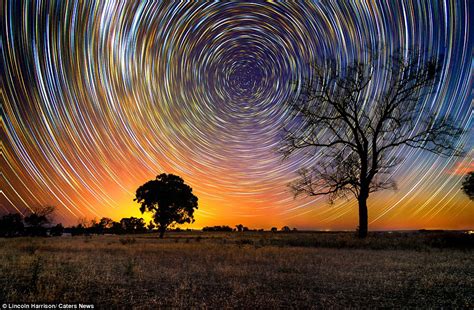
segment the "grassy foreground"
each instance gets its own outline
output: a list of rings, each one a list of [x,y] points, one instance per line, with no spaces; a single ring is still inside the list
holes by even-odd
[[[474,308],[474,269],[472,248],[456,249],[443,247],[443,239],[419,236],[406,237],[399,235],[395,237],[385,234],[360,241],[348,233],[329,234],[319,233],[197,233],[167,233],[164,240],[158,240],[155,235],[33,238],[0,239],[0,302],[69,302],[94,303],[97,309],[128,308],[145,309],[161,307],[196,308],[274,308],[369,307]]]

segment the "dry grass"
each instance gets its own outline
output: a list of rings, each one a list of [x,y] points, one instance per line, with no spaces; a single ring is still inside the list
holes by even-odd
[[[162,241],[151,235],[0,239],[0,302],[90,302],[101,308],[131,308],[144,309],[161,307],[196,308],[268,308],[373,307],[421,307],[474,308],[474,270],[472,250],[452,250],[435,248],[384,250],[365,248],[370,241],[359,241],[348,235],[327,234],[215,233],[170,234]],[[318,241],[317,246],[344,243],[350,248],[305,247]],[[297,239],[304,246],[294,246]]]

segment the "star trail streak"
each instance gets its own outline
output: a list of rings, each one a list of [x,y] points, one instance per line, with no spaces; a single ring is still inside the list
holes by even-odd
[[[192,187],[199,198],[196,226],[242,223],[254,227],[284,225],[323,229],[353,229],[356,225],[357,211],[355,201],[342,200],[329,208],[324,199],[294,199],[287,186],[301,166],[312,163],[310,158],[298,157],[283,162],[277,151],[282,125],[292,117],[284,103],[296,96],[292,83],[310,74],[308,62],[331,56],[341,62],[367,57],[367,50],[384,46],[379,62],[383,63],[395,49],[417,46],[424,52],[423,57],[442,56],[444,60],[441,80],[434,93],[423,102],[427,111],[435,111],[441,117],[450,116],[467,132],[459,142],[467,152],[464,158],[440,158],[416,149],[402,149],[403,163],[392,173],[400,189],[374,194],[369,200],[370,228],[473,228],[474,208],[460,190],[463,173],[472,170],[473,160],[473,61],[472,0],[442,2],[399,1],[390,6],[383,2],[260,3],[175,3],[127,1],[1,1],[1,118],[2,163],[0,212],[23,212],[35,205],[48,203],[59,206],[58,220],[73,224],[80,218],[138,216],[138,206],[132,201],[136,187],[162,172],[179,174]],[[375,91],[384,85],[384,79],[377,79],[369,86]]]

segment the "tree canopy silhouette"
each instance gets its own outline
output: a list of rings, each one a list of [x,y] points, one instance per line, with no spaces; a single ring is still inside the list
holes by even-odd
[[[300,151],[311,155],[314,159],[312,167],[303,167],[299,172],[300,178],[290,185],[296,195],[303,193],[313,196],[327,195],[331,203],[338,198],[353,195],[358,199],[359,217],[359,237],[366,237],[368,230],[368,218],[367,201],[369,194],[382,189],[395,188],[395,184],[391,178],[391,169],[402,162],[399,147],[408,147],[426,150],[436,154],[449,156],[458,152],[455,143],[462,131],[443,115],[427,112],[421,102],[428,94],[432,93],[437,81],[441,67],[441,59],[432,58],[425,60],[417,50],[394,52],[384,66],[374,55],[365,62],[355,60],[344,65],[332,60],[312,64],[312,75],[297,82],[294,99],[287,102],[294,116],[285,126],[281,152],[285,158]],[[376,87],[372,86],[376,79],[384,80]]]
[[[24,225],[22,216],[18,213],[11,213],[3,216],[0,220],[0,236],[10,237],[22,235],[24,231]]]
[[[474,200],[474,171],[467,173],[464,180],[462,184],[462,189],[464,192],[469,198],[469,199]]]
[[[142,218],[139,218],[132,217],[128,218],[122,218],[120,221],[121,227],[122,225],[122,230],[126,233],[144,233],[146,230],[146,224]]]
[[[37,236],[45,236],[47,233],[47,228],[44,226],[52,222],[53,215],[55,211],[55,206],[47,205],[42,206],[35,206],[30,210],[28,215],[24,217],[24,221],[27,226],[27,231],[30,235]]]
[[[141,204],[140,211],[143,213],[147,211],[153,213],[153,219],[158,228],[161,239],[168,226],[175,224],[194,223],[194,210],[198,208],[198,198],[192,192],[192,188],[184,183],[181,177],[171,174],[160,174],[153,180],[147,182],[138,188],[136,192],[136,197],[134,200]]]

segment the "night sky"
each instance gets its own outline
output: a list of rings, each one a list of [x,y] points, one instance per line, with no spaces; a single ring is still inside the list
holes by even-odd
[[[385,3],[337,1],[301,5],[273,3],[162,4],[158,1],[143,2],[103,1],[79,3],[75,1],[1,1],[1,139],[2,143],[0,213],[23,212],[35,205],[50,204],[58,206],[56,220],[71,225],[83,218],[142,216],[133,200],[136,188],[162,172],[180,175],[200,199],[194,227],[243,224],[250,227],[295,226],[302,229],[354,229],[357,225],[356,199],[340,200],[330,207],[325,198],[294,198],[287,185],[296,178],[298,169],[311,164],[312,158],[296,156],[283,161],[277,151],[283,125],[292,117],[285,103],[297,96],[292,82],[311,75],[308,64],[315,59],[334,58],[341,63],[367,57],[367,49],[381,50],[379,62],[386,62],[392,51],[416,46],[423,51],[423,57],[440,56],[443,60],[441,77],[432,94],[422,101],[425,113],[434,112],[441,118],[451,116],[466,132],[458,142],[466,152],[464,157],[439,157],[418,149],[402,148],[398,150],[403,161],[392,173],[399,190],[377,192],[369,197],[369,229],[408,229],[427,228],[464,229],[474,227],[474,205],[460,190],[463,174],[473,170],[473,84],[474,2],[467,1],[395,1],[389,6]],[[384,86],[384,79],[377,79],[369,86],[374,89]]]

